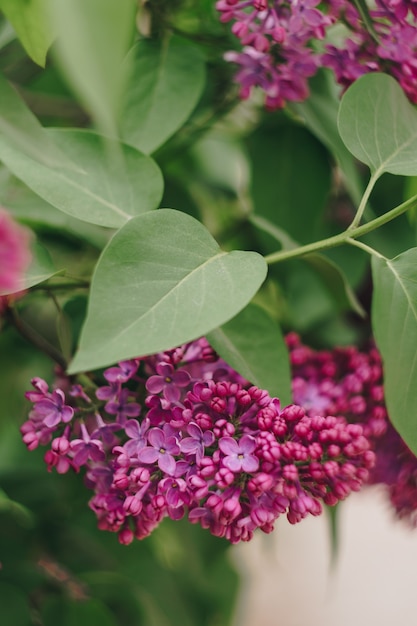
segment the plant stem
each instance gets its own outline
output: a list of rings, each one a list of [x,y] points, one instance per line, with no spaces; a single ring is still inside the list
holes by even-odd
[[[350,228],[337,235],[290,250],[280,251],[267,255],[265,259],[268,265],[291,259],[300,257],[304,255],[338,246],[347,243],[352,243],[347,240],[352,240],[367,234],[379,227],[387,223],[412,208],[417,207],[417,194],[403,203],[381,216],[367,223],[355,228]]]
[[[386,257],[370,246],[354,239],[348,238],[346,241],[347,244],[353,245],[363,250],[369,254],[377,257],[386,260]]]
[[[371,193],[377,180],[379,176],[374,173],[370,178],[356,213],[351,223],[347,229],[353,229],[357,227],[360,223]]]
[[[377,44],[381,44],[377,33],[374,27],[372,19],[370,15],[369,10],[365,1],[363,0],[353,0],[353,3],[356,7],[361,17],[366,29]]]

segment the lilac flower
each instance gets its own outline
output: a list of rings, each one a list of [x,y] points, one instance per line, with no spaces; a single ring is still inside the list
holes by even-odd
[[[150,426],[150,420],[146,418],[140,423],[134,419],[128,420],[124,427],[125,432],[130,439],[130,441],[126,442],[124,446],[125,452],[130,456],[137,456],[140,450],[146,446],[147,438],[147,432]]]
[[[56,426],[61,422],[67,423],[73,418],[74,410],[72,407],[65,404],[65,394],[60,388],[51,393],[50,397],[37,401],[35,407],[34,412],[38,418],[42,418],[43,422],[48,428],[52,428]]]
[[[131,392],[127,388],[123,388],[120,392],[117,398],[106,403],[105,408],[108,414],[116,415],[119,423],[123,425],[128,417],[136,417],[140,414],[141,408],[139,404],[134,402],[129,402],[129,397],[131,396]]]
[[[29,231],[16,223],[6,211],[6,210],[0,207],[0,294],[18,292],[21,288],[21,280],[30,263],[31,257],[29,246],[30,240]]]
[[[124,383],[131,379],[136,373],[138,369],[139,365],[139,359],[133,359],[119,362],[118,366],[109,368],[104,371],[104,377],[108,382],[113,383]]]
[[[184,437],[180,442],[181,451],[186,454],[195,454],[197,463],[199,462],[204,455],[205,448],[210,446],[214,443],[215,437],[214,433],[208,429],[204,433],[196,423],[191,422],[186,429],[190,437]]]
[[[90,459],[94,461],[100,461],[104,460],[105,456],[102,442],[97,439],[93,439],[89,434],[85,424],[81,423],[80,427],[82,435],[82,439],[75,439],[71,441],[71,451],[74,453],[73,462],[75,466],[80,467],[86,463]]]
[[[259,461],[257,457],[251,454],[256,449],[256,439],[249,435],[245,435],[238,441],[230,437],[224,437],[219,440],[219,447],[225,456],[222,460],[223,465],[235,473],[242,471],[247,472],[255,472],[259,466]]]
[[[157,394],[163,391],[164,398],[170,402],[177,402],[180,397],[180,388],[186,387],[189,383],[191,379],[189,374],[184,370],[174,370],[174,367],[170,363],[161,362],[156,367],[157,375],[151,376],[146,383],[146,387],[149,392],[153,394]]]
[[[160,469],[168,475],[174,475],[176,467],[176,462],[174,456],[180,454],[180,449],[176,438],[172,436],[167,437],[165,433],[162,429],[155,427],[150,430],[148,434],[148,441],[151,445],[140,450],[138,454],[138,458],[141,462],[149,464],[157,462]]]

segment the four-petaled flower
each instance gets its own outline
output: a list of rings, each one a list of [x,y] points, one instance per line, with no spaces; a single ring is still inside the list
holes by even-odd
[[[222,460],[223,465],[231,471],[235,473],[242,471],[247,472],[255,472],[259,466],[259,459],[251,453],[255,450],[256,445],[256,441],[251,435],[245,435],[238,441],[230,437],[222,437],[219,441],[219,447],[225,456]]]
[[[187,427],[187,431],[190,436],[182,439],[180,443],[181,451],[187,454],[195,454],[197,463],[203,457],[205,448],[211,446],[215,440],[215,436],[213,432],[208,430],[203,433],[202,429],[195,423],[191,422]]]
[[[60,388],[51,393],[50,398],[45,398],[37,402],[36,403],[34,411],[37,417],[42,417],[44,425],[50,428],[52,428],[59,424],[61,421],[65,423],[71,421],[74,414],[74,409],[71,407],[65,404],[65,397],[64,393]]]
[[[180,454],[180,449],[176,437],[172,436],[166,436],[165,432],[159,428],[152,428],[148,434],[148,441],[151,445],[145,447],[138,452],[138,458],[141,462],[149,464],[157,462],[160,469],[168,475],[174,475],[176,467],[176,462],[174,456]]]
[[[150,393],[155,394],[162,392],[166,400],[170,402],[177,402],[180,397],[180,388],[186,387],[189,383],[191,379],[189,374],[184,370],[174,370],[173,366],[169,363],[161,362],[156,367],[157,375],[151,376],[146,383],[146,388]]]

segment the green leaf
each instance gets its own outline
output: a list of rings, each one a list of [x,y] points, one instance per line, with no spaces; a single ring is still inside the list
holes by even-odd
[[[372,307],[372,324],[377,344],[382,356],[384,367],[384,378],[385,398],[390,419],[409,447],[417,454],[417,429],[416,425],[417,405],[417,248],[412,248],[391,260],[377,257],[372,257],[372,268],[374,287]]]
[[[80,347],[70,367],[71,373],[102,367],[120,360],[162,351],[202,336],[230,319],[246,306],[265,278],[268,269],[264,260],[258,253],[238,251],[223,252],[202,224],[188,215],[169,209],[162,209],[133,219],[115,234],[99,260],[93,277],[87,319],[81,336]]]
[[[123,163],[106,158],[103,148],[102,137],[88,130],[52,129],[47,132],[55,142],[59,143],[62,149],[83,171],[76,171],[60,168],[49,168],[31,159],[13,148],[0,139],[0,154],[6,166],[29,187],[42,198],[57,208],[81,220],[103,226],[117,228],[121,226],[133,216],[152,209],[158,205],[163,191],[163,180],[160,170],[153,160],[129,146],[122,145]]]
[[[255,213],[284,230],[293,238],[303,243],[313,241],[319,233],[320,225],[330,189],[330,166],[327,152],[319,142],[306,129],[290,124],[279,124],[270,126],[266,125],[256,130],[248,140],[252,169],[252,180],[251,189]]]
[[[174,36],[161,41],[153,41],[144,39],[138,42],[130,52],[127,59],[132,65],[131,78],[121,121],[121,135],[125,141],[147,154],[152,153],[181,127],[193,111],[201,95],[205,81],[205,65],[200,49],[179,37]]]
[[[362,186],[357,168],[354,159],[342,141],[338,131],[337,118],[340,102],[340,95],[331,72],[323,68],[309,81],[310,95],[304,102],[294,104],[293,108],[300,115],[307,126],[314,134],[330,151],[337,161],[344,175],[345,184],[354,202],[359,205],[362,195]]]
[[[34,242],[31,247],[32,259],[30,266],[24,276],[19,282],[17,289],[13,293],[28,289],[43,282],[53,276],[59,273],[53,266],[52,261],[48,252],[39,242],[35,241]],[[0,296],[9,294],[10,292],[0,290]]]
[[[46,8],[48,0],[0,0],[0,8],[13,26],[20,41],[28,54],[34,62],[43,67],[45,66],[46,56],[47,51],[53,40],[54,36],[46,18]]]
[[[366,313],[349,284],[347,279],[342,270],[338,265],[324,255],[317,253],[313,253],[303,257],[311,267],[313,267],[318,274],[324,284],[341,310],[353,310],[360,316],[366,318]]]
[[[377,179],[383,172],[402,175],[417,175],[417,113],[394,78],[381,73],[370,73],[356,80],[342,98],[338,121],[339,131],[343,141],[352,154],[370,167],[373,178]]]
[[[49,167],[68,167],[76,169],[75,165],[61,151],[44,129],[36,118],[4,76],[0,72],[0,133],[4,138],[13,147],[35,160]]]
[[[101,130],[112,135],[117,135],[117,123],[124,90],[130,66],[123,61],[133,40],[135,25],[136,0],[73,0],[50,0],[49,5],[51,21],[57,33],[56,52],[64,73],[81,100],[92,115]]]
[[[228,322],[207,335],[207,339],[219,355],[232,367],[253,384],[268,391],[271,395],[280,398],[283,407],[292,402],[290,369],[287,349],[280,328],[263,309],[253,304],[250,304]]]
[[[94,599],[90,599],[74,601],[64,598],[53,598],[46,601],[42,611],[42,617],[44,626],[55,626],[60,623],[60,626],[116,626],[116,622],[114,617],[104,604]]]
[[[9,624],[15,626],[26,626],[31,623],[29,607],[28,601],[25,595],[19,588],[4,582],[0,582],[0,616],[2,624]]]

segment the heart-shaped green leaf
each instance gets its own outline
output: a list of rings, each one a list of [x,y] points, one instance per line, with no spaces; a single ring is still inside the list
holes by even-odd
[[[339,131],[343,141],[352,154],[370,167],[374,180],[385,172],[402,175],[417,175],[417,112],[407,99],[399,84],[390,76],[378,73],[370,73],[356,80],[342,98],[338,120]]]
[[[292,402],[290,369],[287,349],[280,328],[261,307],[250,304],[225,324],[209,333],[207,339],[219,355],[231,366],[249,381],[259,387],[267,390],[271,395],[279,398],[283,406]]]
[[[384,365],[384,379],[385,397],[390,419],[409,447],[417,454],[417,248],[412,248],[391,260],[376,257],[372,257],[372,266],[374,289],[372,308],[372,324],[377,344],[382,356]]]
[[[121,226],[132,217],[157,207],[163,193],[163,181],[161,173],[155,162],[132,147],[123,144],[121,152],[123,161],[111,159],[104,150],[102,137],[92,131],[52,129],[47,132],[70,159],[80,167],[79,171],[61,168],[49,168],[14,149],[0,138],[0,154],[6,166],[19,178],[38,195],[57,208],[81,220],[103,226],[117,228]]]
[[[132,219],[116,233],[104,251],[96,267],[92,282],[87,318],[81,337],[79,350],[70,367],[71,373],[103,367],[120,360],[158,352],[200,337],[229,320],[247,304],[265,279],[268,266],[258,253],[240,251],[224,252],[201,223],[186,214],[170,209],[162,209]]]
[[[205,65],[200,49],[179,37],[174,36],[159,42],[142,39],[129,53],[127,61],[131,63],[131,78],[121,121],[121,135],[125,141],[147,154],[151,153],[162,144],[179,128],[184,124],[196,105],[203,89],[205,77]]]

